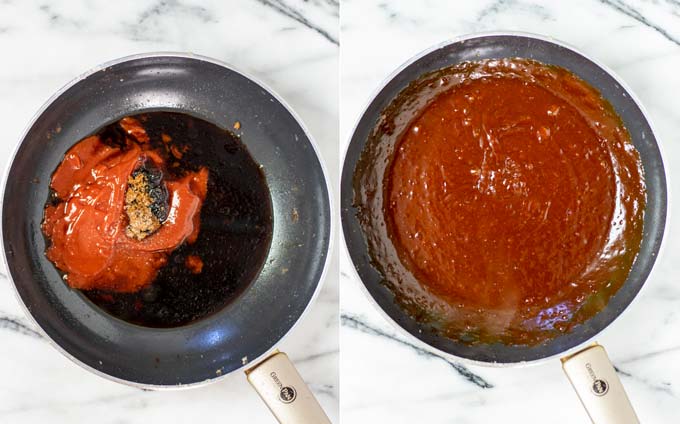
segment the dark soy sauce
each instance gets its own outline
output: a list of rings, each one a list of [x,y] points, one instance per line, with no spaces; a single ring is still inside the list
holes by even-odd
[[[161,268],[153,284],[136,293],[116,293],[97,290],[82,291],[91,301],[118,318],[136,324],[149,327],[175,327],[185,325],[218,311],[235,298],[257,277],[267,257],[272,235],[272,208],[270,194],[263,172],[242,143],[235,135],[208,122],[185,114],[162,112],[154,112],[134,116],[142,123],[155,150],[163,154],[167,167],[163,171],[168,180],[178,179],[188,171],[197,171],[203,166],[209,169],[208,192],[201,209],[199,237],[194,244],[184,243],[169,256],[167,265]],[[122,146],[126,135],[116,122],[99,131],[102,142]],[[196,275],[184,264],[189,255],[199,256],[203,263],[202,271]],[[166,143],[162,140],[164,135],[172,139]],[[171,146],[182,155],[173,155]]]

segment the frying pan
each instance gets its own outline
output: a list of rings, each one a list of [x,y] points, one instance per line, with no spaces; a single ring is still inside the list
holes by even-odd
[[[245,368],[250,380],[280,421],[299,422],[315,417],[311,422],[328,422],[326,417],[285,356],[272,350],[303,315],[318,292],[327,265],[332,229],[330,200],[326,174],[312,138],[289,107],[267,87],[224,63],[198,55],[156,53],[126,57],[103,65],[77,78],[48,100],[30,124],[7,171],[2,208],[2,228],[4,259],[19,297],[29,315],[57,349],[80,366],[110,380],[150,389],[192,387],[214,381]],[[179,328],[155,329],[129,324],[102,311],[78,291],[69,289],[45,254],[45,242],[40,229],[51,174],[74,143],[103,126],[126,116],[147,111],[171,111],[185,113],[227,129],[237,119],[243,127],[242,140],[255,160],[263,166],[273,205],[273,234],[268,257],[259,275],[239,297],[211,316]]]
[[[394,72],[376,92],[355,127],[345,156],[341,179],[341,218],[345,242],[351,259],[368,296],[389,321],[426,349],[477,365],[496,366],[527,364],[558,357],[563,358],[563,367],[594,422],[624,423],[637,421],[618,379],[602,348],[596,345],[584,346],[616,319],[638,294],[651,271],[660,248],[667,219],[667,197],[666,178],[661,153],[649,121],[640,104],[623,82],[605,67],[563,43],[539,36],[521,33],[491,33],[466,36],[436,46],[417,55]],[[495,344],[469,345],[446,338],[413,318],[398,306],[391,291],[382,283],[383,277],[372,265],[365,237],[357,216],[357,207],[354,203],[353,175],[362,151],[382,111],[400,91],[423,74],[465,61],[508,57],[523,57],[566,68],[596,88],[611,103],[629,131],[632,142],[640,153],[647,189],[647,203],[644,217],[642,245],[627,280],[602,311],[570,332],[535,346]],[[606,409],[607,403],[619,405],[613,409]]]

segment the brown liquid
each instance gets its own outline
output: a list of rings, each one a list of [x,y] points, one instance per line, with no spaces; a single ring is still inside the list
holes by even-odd
[[[526,60],[515,59],[469,63],[427,75],[407,89],[386,111],[361,161],[381,162],[382,177],[357,167],[357,200],[363,212],[360,216],[375,260],[403,307],[452,338],[471,343],[499,341],[510,344],[534,344],[568,331],[598,312],[625,281],[640,246],[645,193],[639,157],[622,122],[598,92],[566,70]],[[383,217],[376,220],[378,206]]]
[[[186,191],[185,199],[190,200],[192,191],[203,195],[204,199],[196,210],[198,214],[173,215],[170,208],[170,216],[157,231],[141,241],[119,235],[123,240],[115,245],[153,256],[152,273],[135,275],[135,268],[125,261],[109,264],[107,271],[114,276],[107,285],[84,286],[83,293],[92,301],[112,314],[129,322],[152,327],[172,327],[186,324],[218,310],[240,293],[258,274],[268,253],[272,230],[272,208],[268,188],[262,171],[236,136],[205,121],[183,114],[156,112],[136,116],[148,138],[137,143],[153,156],[155,164],[161,168],[170,193],[170,201],[181,198],[172,194]],[[129,121],[108,125],[96,135],[109,149],[129,151],[129,137],[144,138],[137,128],[128,128]],[[203,190],[189,182],[201,175],[206,177],[208,190]],[[56,192],[48,204],[48,210],[61,202]],[[128,171],[114,180],[125,185]],[[171,217],[182,224],[174,230],[169,224]],[[138,260],[137,256],[128,255],[130,260]],[[135,288],[131,290],[119,290],[128,286]]]

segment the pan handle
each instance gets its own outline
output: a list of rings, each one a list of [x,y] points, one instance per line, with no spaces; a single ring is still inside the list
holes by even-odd
[[[254,388],[273,414],[281,424],[332,424],[325,413],[287,355],[276,350],[273,354],[252,368],[245,371],[249,382]]]
[[[626,394],[622,384],[604,348],[596,343],[576,353],[561,359],[563,369],[585,408],[593,424],[639,424],[638,418]]]

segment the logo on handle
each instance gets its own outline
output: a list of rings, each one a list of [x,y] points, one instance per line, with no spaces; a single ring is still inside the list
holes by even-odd
[[[286,404],[291,403],[295,400],[297,395],[296,391],[293,387],[287,386],[283,387],[282,387],[279,394],[279,398],[281,402],[286,403]]]
[[[593,383],[591,387],[591,391],[597,396],[603,396],[609,391],[609,386],[606,380],[597,377],[590,363],[586,363],[586,368],[589,374],[593,381]]]
[[[609,387],[606,381],[601,379],[596,379],[593,383],[592,388],[591,388],[594,394],[598,396],[602,396],[606,394],[608,391]]]
[[[290,386],[284,386],[275,372],[271,372],[270,376],[274,382],[279,388],[280,390],[278,398],[282,402],[286,404],[290,404],[290,403],[294,402],[297,396],[297,393],[294,387]]]

